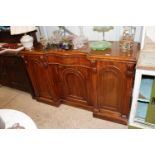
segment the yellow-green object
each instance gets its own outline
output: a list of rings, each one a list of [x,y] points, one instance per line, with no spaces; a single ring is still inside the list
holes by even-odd
[[[152,89],[152,91],[149,104],[148,107],[146,118],[146,120],[145,121],[150,123],[155,124],[155,80],[154,78]]]
[[[128,129],[141,129],[141,128],[134,126],[128,125]]]
[[[112,48],[111,47],[112,44],[110,42],[104,41],[95,41],[90,43],[90,48],[93,50],[104,50],[108,48]]]
[[[95,31],[102,32],[106,32],[113,29],[115,27],[111,26],[94,26],[93,29]]]

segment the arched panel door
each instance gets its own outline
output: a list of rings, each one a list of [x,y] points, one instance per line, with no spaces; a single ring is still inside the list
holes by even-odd
[[[88,105],[88,92],[87,94],[88,88],[87,81],[86,79],[87,69],[81,67],[80,69],[76,67],[60,66],[62,67],[59,67],[60,74],[63,91],[62,93],[62,97],[64,100],[72,102],[74,104]]]
[[[125,80],[124,76],[120,70],[120,69],[115,66],[107,65],[99,71],[98,81],[97,86],[98,84],[98,95],[97,100],[98,98],[98,104],[100,112],[107,110],[112,111],[116,114],[119,115],[121,115],[121,107],[123,103],[123,97],[125,100]]]

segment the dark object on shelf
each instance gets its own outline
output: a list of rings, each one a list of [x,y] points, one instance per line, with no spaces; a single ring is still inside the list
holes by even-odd
[[[46,50],[51,49],[60,49],[69,50],[73,48],[73,45],[68,43],[61,43],[59,44],[47,44]]]
[[[58,44],[47,44],[46,50],[47,49],[56,49],[60,48],[60,45]]]
[[[10,31],[0,31],[0,42],[11,43],[20,43],[20,40],[23,35],[24,34],[16,35],[12,35],[11,36]],[[38,43],[37,40],[36,35],[36,31],[28,33],[26,33],[32,36],[34,40],[34,46]]]
[[[62,49],[69,50],[73,48],[73,46],[71,44],[67,43],[62,43],[58,46]]]

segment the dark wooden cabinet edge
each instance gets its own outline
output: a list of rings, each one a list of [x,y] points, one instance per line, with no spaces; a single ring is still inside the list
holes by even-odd
[[[23,59],[22,58],[19,54],[4,54],[0,55],[0,56],[4,57],[2,56],[7,57],[7,56],[9,57],[14,56],[12,57],[17,57],[18,61],[19,59],[22,67],[23,65],[23,71],[28,81],[29,85],[28,87],[27,85],[27,87],[23,85],[20,83],[21,84],[17,83],[14,83],[10,81],[5,82],[1,81],[0,85],[8,87],[19,90],[30,93],[33,99],[35,98],[34,89],[33,89],[31,81],[29,75],[27,71],[26,66]]]
[[[24,68],[25,74],[29,83],[29,87],[24,89],[22,86],[22,88],[18,87],[15,87],[15,89],[20,89],[18,90],[24,91],[30,93],[33,99],[35,99],[35,95],[33,85],[32,87],[32,82],[31,81],[28,73],[26,67],[26,65],[23,59],[20,55],[17,55],[22,61],[23,64],[22,64]]]

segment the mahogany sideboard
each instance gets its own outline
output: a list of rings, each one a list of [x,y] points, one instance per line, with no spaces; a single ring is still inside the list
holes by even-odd
[[[35,98],[39,101],[41,101],[55,106],[59,106],[61,104],[66,104],[78,107],[89,110],[93,112],[93,116],[116,122],[123,124],[127,124],[130,109],[132,90],[136,63],[139,51],[139,45],[135,43],[132,51],[124,52],[120,50],[119,46],[119,42],[112,42],[112,48],[102,51],[91,51],[88,46],[81,49],[75,50],[68,50],[56,49],[42,50],[41,48],[37,48],[31,51],[24,51],[20,52],[20,54],[24,60],[35,92]]]

